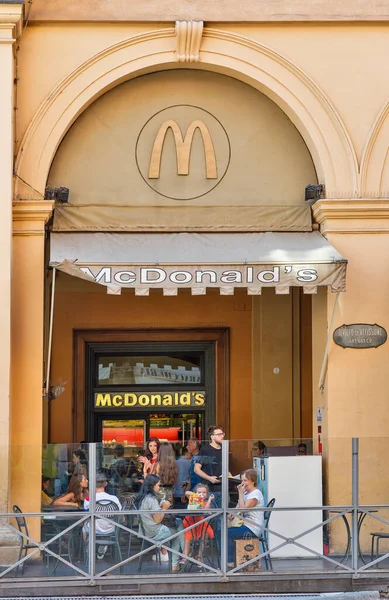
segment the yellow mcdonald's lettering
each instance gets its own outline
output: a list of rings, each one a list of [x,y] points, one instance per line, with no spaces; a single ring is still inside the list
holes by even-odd
[[[125,408],[140,407],[151,408],[155,406],[161,407],[162,406],[170,407],[174,406],[178,407],[191,406],[205,406],[205,392],[200,392],[189,391],[185,392],[155,393],[156,394],[133,392],[128,392],[120,393],[116,392],[106,393],[95,393],[95,408],[113,408],[127,407]]]
[[[118,406],[122,406],[123,402],[123,396],[119,395],[114,395],[112,398],[112,402],[113,406],[118,407]]]
[[[187,393],[182,393],[180,397],[180,402],[178,403],[182,406],[190,406],[191,394],[190,392],[185,392]]]
[[[195,403],[197,406],[201,406],[204,405],[205,400],[204,393],[196,393],[195,396]]]
[[[158,405],[156,406],[161,406],[161,394],[152,394],[151,397],[151,405],[153,406]]]
[[[173,406],[173,398],[171,394],[164,394],[162,402],[164,406]]]
[[[217,168],[214,148],[211,136],[207,127],[201,120],[194,120],[189,126],[183,138],[179,125],[174,120],[169,120],[162,124],[156,136],[151,156],[149,170],[149,179],[158,179],[160,176],[160,171],[162,152],[168,128],[172,130],[175,142],[177,162],[177,175],[189,175],[189,167],[190,157],[193,141],[194,134],[197,128],[202,136],[205,157],[206,175],[206,179],[217,179]]]
[[[150,397],[146,394],[141,394],[138,398],[138,402],[140,406],[148,406],[150,402]]]
[[[110,394],[103,394],[99,393],[101,394],[97,394],[95,404],[96,407],[111,407],[111,399]]]
[[[138,401],[137,395],[133,393],[125,393],[124,396],[124,406],[135,406],[137,403],[137,399]]]

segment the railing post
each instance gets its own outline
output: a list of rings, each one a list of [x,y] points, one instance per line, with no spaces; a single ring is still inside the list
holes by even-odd
[[[352,438],[352,504],[353,508],[352,515],[352,567],[356,575],[358,568],[359,539],[358,522],[359,489],[359,438]]]
[[[222,506],[223,512],[222,516],[221,539],[221,569],[224,577],[226,575],[227,567],[227,515],[229,490],[228,479],[229,468],[228,464],[229,448],[229,440],[224,440],[222,444]]]
[[[96,488],[96,443],[90,443],[89,446],[89,511],[90,515],[89,526],[89,537],[88,541],[89,547],[89,574],[92,581],[95,575],[95,510]]]

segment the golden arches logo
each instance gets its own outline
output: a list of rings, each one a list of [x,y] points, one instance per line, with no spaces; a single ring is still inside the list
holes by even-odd
[[[215,153],[211,135],[206,125],[201,120],[194,120],[189,126],[184,137],[178,124],[173,120],[169,120],[162,124],[155,139],[151,156],[148,176],[150,180],[160,178],[160,170],[163,146],[167,132],[171,128],[175,140],[177,164],[177,175],[189,175],[189,169],[190,157],[193,141],[194,133],[198,129],[202,137],[205,158],[206,176],[207,179],[217,179],[217,170]]]

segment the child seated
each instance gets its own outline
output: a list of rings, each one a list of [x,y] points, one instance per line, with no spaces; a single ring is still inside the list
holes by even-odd
[[[214,498],[213,494],[209,495],[209,489],[206,483],[198,483],[195,487],[193,491],[188,491],[184,494],[188,497],[188,504],[187,508],[190,510],[205,510],[209,509]],[[214,531],[207,521],[206,521],[184,532],[184,548],[183,553],[188,556],[190,552],[190,542],[193,540],[202,540],[203,545],[206,538],[212,539],[214,536]],[[189,515],[183,519],[183,524],[185,528],[195,524],[207,517],[206,513],[201,515],[201,516]],[[184,564],[188,561],[184,559],[180,562]],[[200,556],[195,556],[196,560],[200,560]]]

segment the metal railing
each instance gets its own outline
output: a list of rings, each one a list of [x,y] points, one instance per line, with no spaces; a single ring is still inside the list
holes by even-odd
[[[364,519],[368,517],[384,525],[389,525],[389,521],[376,513],[381,509],[389,509],[389,505],[359,505],[358,438],[352,441],[352,503],[348,505],[328,506],[281,506],[250,508],[250,512],[285,512],[318,511],[322,515],[314,526],[307,527],[290,538],[270,525],[265,526],[262,535],[269,541],[270,534],[280,541],[274,546],[264,545],[259,537],[259,553],[232,567],[228,563],[228,517],[242,511],[228,505],[228,469],[229,441],[222,442],[222,507],[193,511],[185,510],[186,515],[196,514],[199,519],[183,531],[188,532],[210,522],[216,525],[214,543],[210,548],[210,539],[198,539],[199,554],[186,556],[182,549],[172,548],[171,542],[178,539],[182,541],[183,529],[171,530],[171,535],[159,541],[147,535],[142,527],[142,516],[146,511],[133,508],[120,511],[97,511],[95,495],[90,493],[89,511],[72,515],[65,511],[14,514],[10,513],[0,514],[0,523],[20,538],[19,558],[12,564],[0,570],[0,586],[19,580],[57,583],[71,581],[89,585],[99,583],[126,581],[170,581],[173,573],[159,564],[160,553],[166,550],[170,563],[182,558],[187,562],[180,572],[174,572],[174,577],[187,581],[197,581],[198,572],[192,572],[192,566],[202,570],[202,580],[219,581],[230,581],[237,578],[277,578],[291,573],[302,578],[314,577],[318,573],[334,577],[388,576],[389,568],[382,569],[382,563],[389,557],[389,553],[367,559],[360,546],[360,533]],[[346,534],[346,548],[343,552],[329,554],[315,550],[303,538],[336,522],[343,522]],[[110,563],[96,561],[96,547],[108,537],[96,534],[96,519],[114,526],[109,541],[113,550]],[[43,523],[52,522],[55,526],[47,539],[35,539],[15,523],[16,518],[27,520],[37,519]],[[306,560],[280,560],[281,566],[277,565],[277,552],[290,546],[302,550]],[[89,489],[96,490],[96,444],[89,444]],[[145,555],[155,552],[157,559],[143,571]],[[271,568],[249,572],[249,567],[270,564]],[[183,509],[169,510],[169,514],[182,516]],[[132,553],[136,541],[139,547]],[[79,545],[76,552],[74,537]],[[88,536],[84,535],[88,524]],[[61,530],[61,519],[65,526]]]

